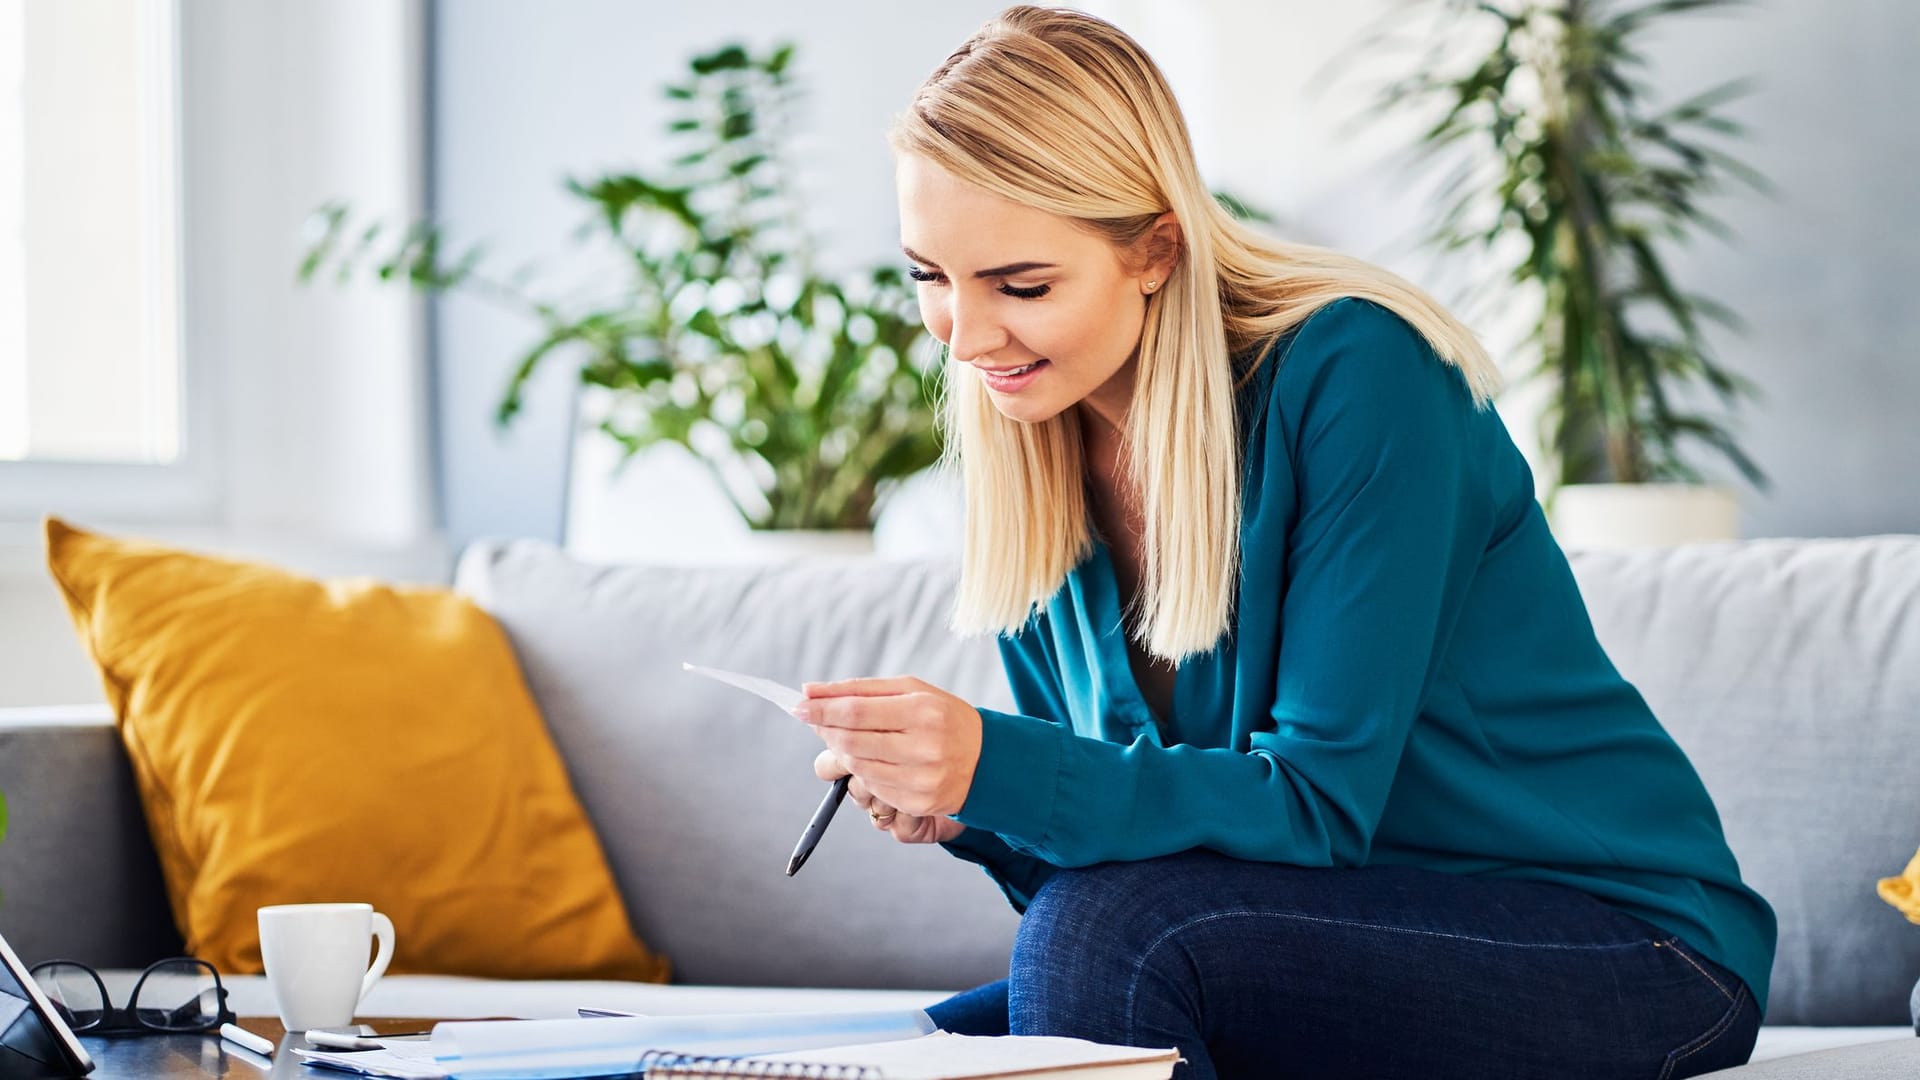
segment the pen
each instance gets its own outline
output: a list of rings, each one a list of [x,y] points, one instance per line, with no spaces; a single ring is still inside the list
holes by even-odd
[[[273,1043],[263,1037],[250,1032],[231,1023],[223,1023],[218,1031],[222,1038],[240,1047],[254,1052],[271,1059],[275,1047]]]
[[[793,876],[807,860],[817,845],[825,830],[847,793],[851,775],[846,775],[834,781],[830,790],[818,807],[790,858],[786,872],[788,876]]]

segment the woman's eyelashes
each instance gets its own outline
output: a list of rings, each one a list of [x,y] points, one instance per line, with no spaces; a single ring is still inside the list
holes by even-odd
[[[1050,292],[1051,286],[1045,285],[1023,288],[1003,284],[998,291],[1006,295],[1025,300],[1038,299]],[[908,267],[907,274],[913,281],[924,283],[938,283],[944,280],[943,274],[923,270],[917,267]]]

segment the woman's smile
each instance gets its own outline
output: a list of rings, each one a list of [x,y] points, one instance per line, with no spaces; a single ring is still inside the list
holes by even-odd
[[[1003,392],[1017,392],[1031,383],[1050,366],[1050,361],[1042,359],[1025,366],[1007,369],[1002,374],[983,368],[979,369],[983,378],[990,389]]]

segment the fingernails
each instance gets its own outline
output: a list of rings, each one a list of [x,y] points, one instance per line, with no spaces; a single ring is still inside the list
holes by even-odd
[[[812,723],[814,719],[814,706],[810,703],[804,702],[789,710],[795,717],[805,722]]]

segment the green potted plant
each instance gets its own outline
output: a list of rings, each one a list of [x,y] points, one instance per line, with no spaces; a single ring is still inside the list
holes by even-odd
[[[817,273],[784,150],[794,91],[789,43],[760,56],[735,43],[691,59],[688,78],[664,89],[673,106],[668,137],[684,144],[663,174],[609,173],[565,182],[590,210],[575,239],[597,239],[613,253],[625,278],[606,296],[553,298],[530,287],[525,272],[503,278],[486,271],[483,246],[453,256],[440,226],[424,221],[396,230],[354,220],[351,207],[334,201],[316,210],[298,278],[310,282],[326,269],[345,282],[360,268],[426,292],[465,291],[524,313],[539,329],[508,378],[494,418],[505,427],[521,409],[527,382],[543,364],[565,362],[584,386],[580,420],[592,437],[611,441],[620,464],[655,443],[677,443],[703,464],[752,530],[865,534],[868,548],[876,503],[886,489],[939,459],[936,407],[941,375],[903,269],[893,264],[838,278]]]
[[[1439,29],[1418,72],[1385,85],[1373,112],[1431,109],[1415,158],[1424,165],[1446,160],[1454,169],[1429,244],[1442,253],[1472,257],[1489,266],[1471,295],[1508,304],[1524,298],[1539,306],[1527,343],[1535,355],[1527,378],[1546,379],[1551,390],[1541,429],[1554,529],[1569,546],[1678,542],[1738,536],[1738,507],[1732,490],[1706,484],[1684,452],[1693,443],[1715,451],[1759,489],[1767,480],[1714,413],[1756,394],[1750,381],[1715,362],[1704,333],[1709,322],[1744,329],[1735,312],[1673,280],[1659,246],[1688,241],[1697,231],[1728,232],[1701,204],[1733,180],[1766,192],[1766,180],[1714,144],[1743,132],[1721,109],[1747,89],[1744,79],[1725,83],[1658,110],[1636,74],[1647,66],[1639,43],[1668,17],[1725,6],[1735,0],[1657,0],[1629,5],[1601,0],[1438,0]]]

